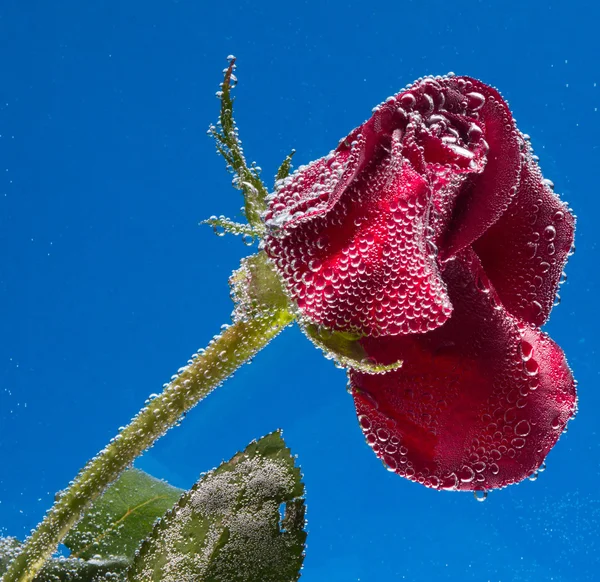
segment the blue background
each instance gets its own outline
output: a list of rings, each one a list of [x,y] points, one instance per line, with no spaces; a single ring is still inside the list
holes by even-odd
[[[248,158],[259,163],[268,181],[292,146],[297,149],[296,166],[327,153],[381,101],[421,75],[453,72],[475,76],[498,87],[509,101],[522,131],[529,133],[545,174],[578,213],[577,252],[567,267],[568,279],[547,329],[565,351],[580,383],[580,414],[548,459],[548,469],[538,480],[492,493],[484,504],[471,495],[433,492],[386,472],[363,440],[343,375],[291,327],[140,459],[138,466],[183,487],[257,437],[280,426],[303,468],[307,490],[309,538],[302,580],[335,582],[400,580],[561,581],[595,580],[600,563],[598,469],[598,258],[600,91],[597,9],[585,2],[343,2],[73,1],[51,2],[3,0],[0,10],[0,523],[2,533],[23,537],[40,520],[53,497],[163,383],[230,318],[227,278],[248,250],[237,237],[219,238],[197,222],[215,213],[239,217],[240,198],[205,132],[218,113],[216,94],[228,53],[238,56],[236,116]]]

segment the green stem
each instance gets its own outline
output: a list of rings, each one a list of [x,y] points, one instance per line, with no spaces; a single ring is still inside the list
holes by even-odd
[[[21,552],[12,563],[2,578],[3,582],[23,582],[32,580],[46,561],[54,552],[63,538],[93,502],[137,457],[180,420],[182,416],[256,353],[293,320],[293,316],[284,308],[258,318],[236,322],[212,340],[206,350],[187,366],[181,372],[165,389],[161,395],[153,400],[136,415],[127,427],[84,467],[76,478],[62,494],[26,542]]]

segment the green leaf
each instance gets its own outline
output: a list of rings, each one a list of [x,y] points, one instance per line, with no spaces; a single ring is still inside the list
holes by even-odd
[[[260,169],[253,164],[249,167],[246,162],[237,130],[233,115],[233,99],[230,92],[237,82],[233,72],[235,68],[235,57],[229,57],[229,66],[224,72],[224,79],[217,94],[221,102],[221,107],[218,127],[211,125],[208,132],[215,139],[217,151],[226,160],[228,167],[234,174],[233,185],[242,191],[245,203],[244,211],[249,224],[260,232],[264,233],[264,226],[261,215],[266,209],[266,199],[268,192],[260,176]]]
[[[335,361],[338,366],[345,368],[349,367],[368,374],[380,374],[399,369],[404,361],[399,360],[390,364],[381,364],[370,359],[360,343],[360,335],[347,332],[336,331],[312,324],[305,324],[301,326],[305,334],[312,342],[316,346],[323,351],[326,357]]]
[[[142,545],[128,574],[128,582],[174,582],[191,581],[214,582],[289,582],[299,580],[306,535],[304,531],[305,520],[304,491],[300,473],[279,432],[274,432],[251,444],[242,452],[203,477],[155,527],[151,535]],[[279,510],[285,506],[283,517]]]
[[[32,582],[124,582],[126,570],[130,564],[130,560],[123,558],[113,558],[106,560],[97,559],[85,560],[70,558],[50,558]],[[0,576],[5,572],[9,564],[19,551],[22,545],[16,538],[0,538]]]
[[[288,308],[288,299],[283,287],[280,277],[265,252],[263,251],[242,260],[240,268],[234,271],[230,279],[231,295],[236,307],[233,315],[234,321],[248,320]]]
[[[22,544],[15,537],[0,537],[0,575],[2,575],[6,570],[9,564],[16,556]]]
[[[92,506],[86,515],[69,533],[63,542],[70,549],[73,557],[82,558],[124,556],[132,559],[141,541],[149,535],[156,520],[164,515],[182,495],[183,491],[136,469],[130,469],[123,473]]]

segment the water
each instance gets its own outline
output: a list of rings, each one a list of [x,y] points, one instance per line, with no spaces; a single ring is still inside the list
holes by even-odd
[[[2,335],[0,341],[0,525],[3,533],[23,537],[39,520],[55,495],[161,385],[230,318],[227,278],[248,250],[239,237],[218,237],[197,222],[216,214],[239,218],[240,199],[205,133],[220,105],[214,97],[228,53],[238,56],[237,119],[248,159],[257,161],[268,181],[291,148],[296,148],[295,166],[327,153],[381,101],[421,75],[454,72],[474,76],[498,87],[510,103],[521,130],[530,134],[544,173],[578,214],[577,252],[567,266],[568,279],[547,329],[565,351],[579,383],[580,413],[547,460],[547,469],[537,480],[491,494],[480,504],[469,494],[436,493],[388,473],[362,439],[343,372],[321,356],[295,328],[286,331],[136,464],[182,488],[190,486],[198,476],[254,439],[280,426],[303,468],[307,490],[309,538],[303,580],[340,582],[394,580],[593,581],[600,564],[597,413],[598,256],[600,91],[595,9],[583,3],[426,3],[201,3],[177,2],[83,3],[68,1],[56,7],[5,2],[0,10],[1,82],[0,91],[0,205]]]

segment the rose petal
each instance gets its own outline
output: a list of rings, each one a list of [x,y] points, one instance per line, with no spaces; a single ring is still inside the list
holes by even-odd
[[[288,224],[282,234],[266,238],[266,250],[284,276],[289,291],[303,313],[310,321],[330,328],[376,336],[384,334],[421,333],[441,325],[452,312],[435,259],[435,252],[427,238],[428,200],[429,189],[425,180],[399,155],[402,146],[399,134],[393,134],[387,141],[383,140],[362,171],[327,212],[311,215],[310,220],[300,219]],[[328,165],[323,159],[305,170],[291,182],[289,189],[302,188],[301,199],[306,197],[305,189],[329,179],[337,164],[337,153]],[[325,184],[323,197],[333,190]]]
[[[564,266],[573,243],[574,233],[574,218],[543,178],[537,164],[528,152],[523,166],[518,193],[505,213],[474,245],[486,273],[493,283],[504,305],[510,313],[539,327],[546,322],[550,314]]]
[[[470,98],[483,100],[483,104],[479,111],[479,119],[485,140],[489,147],[484,172],[469,176],[458,197],[452,218],[447,228],[445,239],[440,245],[440,258],[444,260],[470,245],[498,220],[516,194],[521,164],[520,151],[521,142],[511,113],[506,103],[497,91],[475,79],[460,76],[455,82],[468,84],[467,90],[463,89]]]
[[[350,376],[358,418],[368,442],[389,468],[403,476],[432,488],[474,490],[502,487],[520,481],[537,470],[565,427],[576,406],[574,382],[561,349],[541,331],[522,325],[498,303],[498,298],[474,253],[467,250],[448,264],[444,275],[454,307],[452,318],[437,330],[418,336],[374,339],[365,337],[361,342],[367,353],[376,361],[382,363],[403,359],[405,363],[400,370],[380,375],[372,375],[351,371]]]

